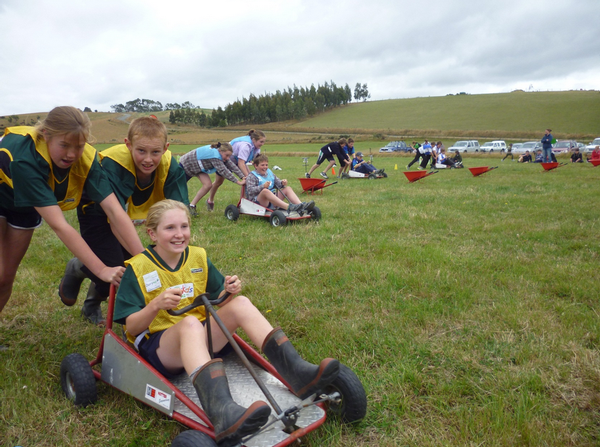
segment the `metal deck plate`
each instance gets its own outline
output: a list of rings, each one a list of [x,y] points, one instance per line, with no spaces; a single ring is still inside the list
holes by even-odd
[[[258,400],[267,400],[252,377],[235,353],[231,353],[223,359],[232,397],[239,404],[248,408],[252,403]],[[254,366],[254,368],[280,407],[284,410],[301,403],[301,399],[292,394],[279,380],[261,368]],[[283,431],[284,426],[281,422],[277,422],[266,430],[243,444],[248,447],[263,447],[272,446],[285,440],[289,435]],[[303,409],[299,412],[297,426],[306,427],[318,421],[324,417],[325,413],[320,407],[314,405]],[[194,402],[201,407],[197,394],[187,374],[183,374],[171,382],[176,386]],[[202,421],[181,402],[175,398],[173,410],[202,424]],[[275,413],[273,409],[271,419]]]

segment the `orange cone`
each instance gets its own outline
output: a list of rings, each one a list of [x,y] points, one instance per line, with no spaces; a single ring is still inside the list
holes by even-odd
[[[335,177],[336,173],[335,175],[335,170],[333,166],[332,168],[332,175],[334,175]]]

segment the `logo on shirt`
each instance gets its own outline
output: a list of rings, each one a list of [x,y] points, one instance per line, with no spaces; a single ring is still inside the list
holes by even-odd
[[[191,268],[191,273],[201,273],[203,272],[203,268],[193,268],[192,270]]]

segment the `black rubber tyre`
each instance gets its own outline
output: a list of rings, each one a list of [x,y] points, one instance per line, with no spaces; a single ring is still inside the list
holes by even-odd
[[[209,436],[199,431],[193,430],[188,430],[181,433],[172,440],[171,447],[217,447],[216,442]]]
[[[97,393],[96,380],[91,367],[89,363],[83,355],[75,353],[65,357],[61,363],[60,371],[61,385],[66,397],[72,401],[75,405],[84,407],[97,401]]]
[[[316,221],[319,221],[321,218],[321,212],[319,208],[315,206],[311,212],[312,219]]]
[[[285,226],[287,223],[287,219],[283,211],[279,210],[274,210],[276,211],[273,211],[270,217],[270,222],[273,227]]]
[[[387,178],[388,177],[387,173],[383,173],[381,174],[383,178]]]
[[[232,221],[236,221],[239,217],[239,209],[234,205],[228,205],[225,210],[225,215],[228,219]]]
[[[374,174],[369,174],[368,177],[368,179],[375,179],[378,177]]]
[[[339,404],[329,403],[328,413],[332,414],[339,418],[346,423],[353,423],[359,421],[365,417],[367,408],[367,402],[366,393],[362,384],[356,375],[351,369],[341,363],[339,374],[335,381],[324,391],[329,394],[335,391],[339,392],[341,396],[341,401]]]

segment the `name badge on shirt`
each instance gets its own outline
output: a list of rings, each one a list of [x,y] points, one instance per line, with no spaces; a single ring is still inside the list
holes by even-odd
[[[146,289],[147,292],[151,292],[161,287],[161,284],[157,271],[153,271],[153,272],[143,275],[143,278]]]
[[[194,297],[194,287],[193,283],[187,283],[178,285],[174,286],[168,288],[170,289],[181,289],[182,292],[181,299],[187,298]]]

